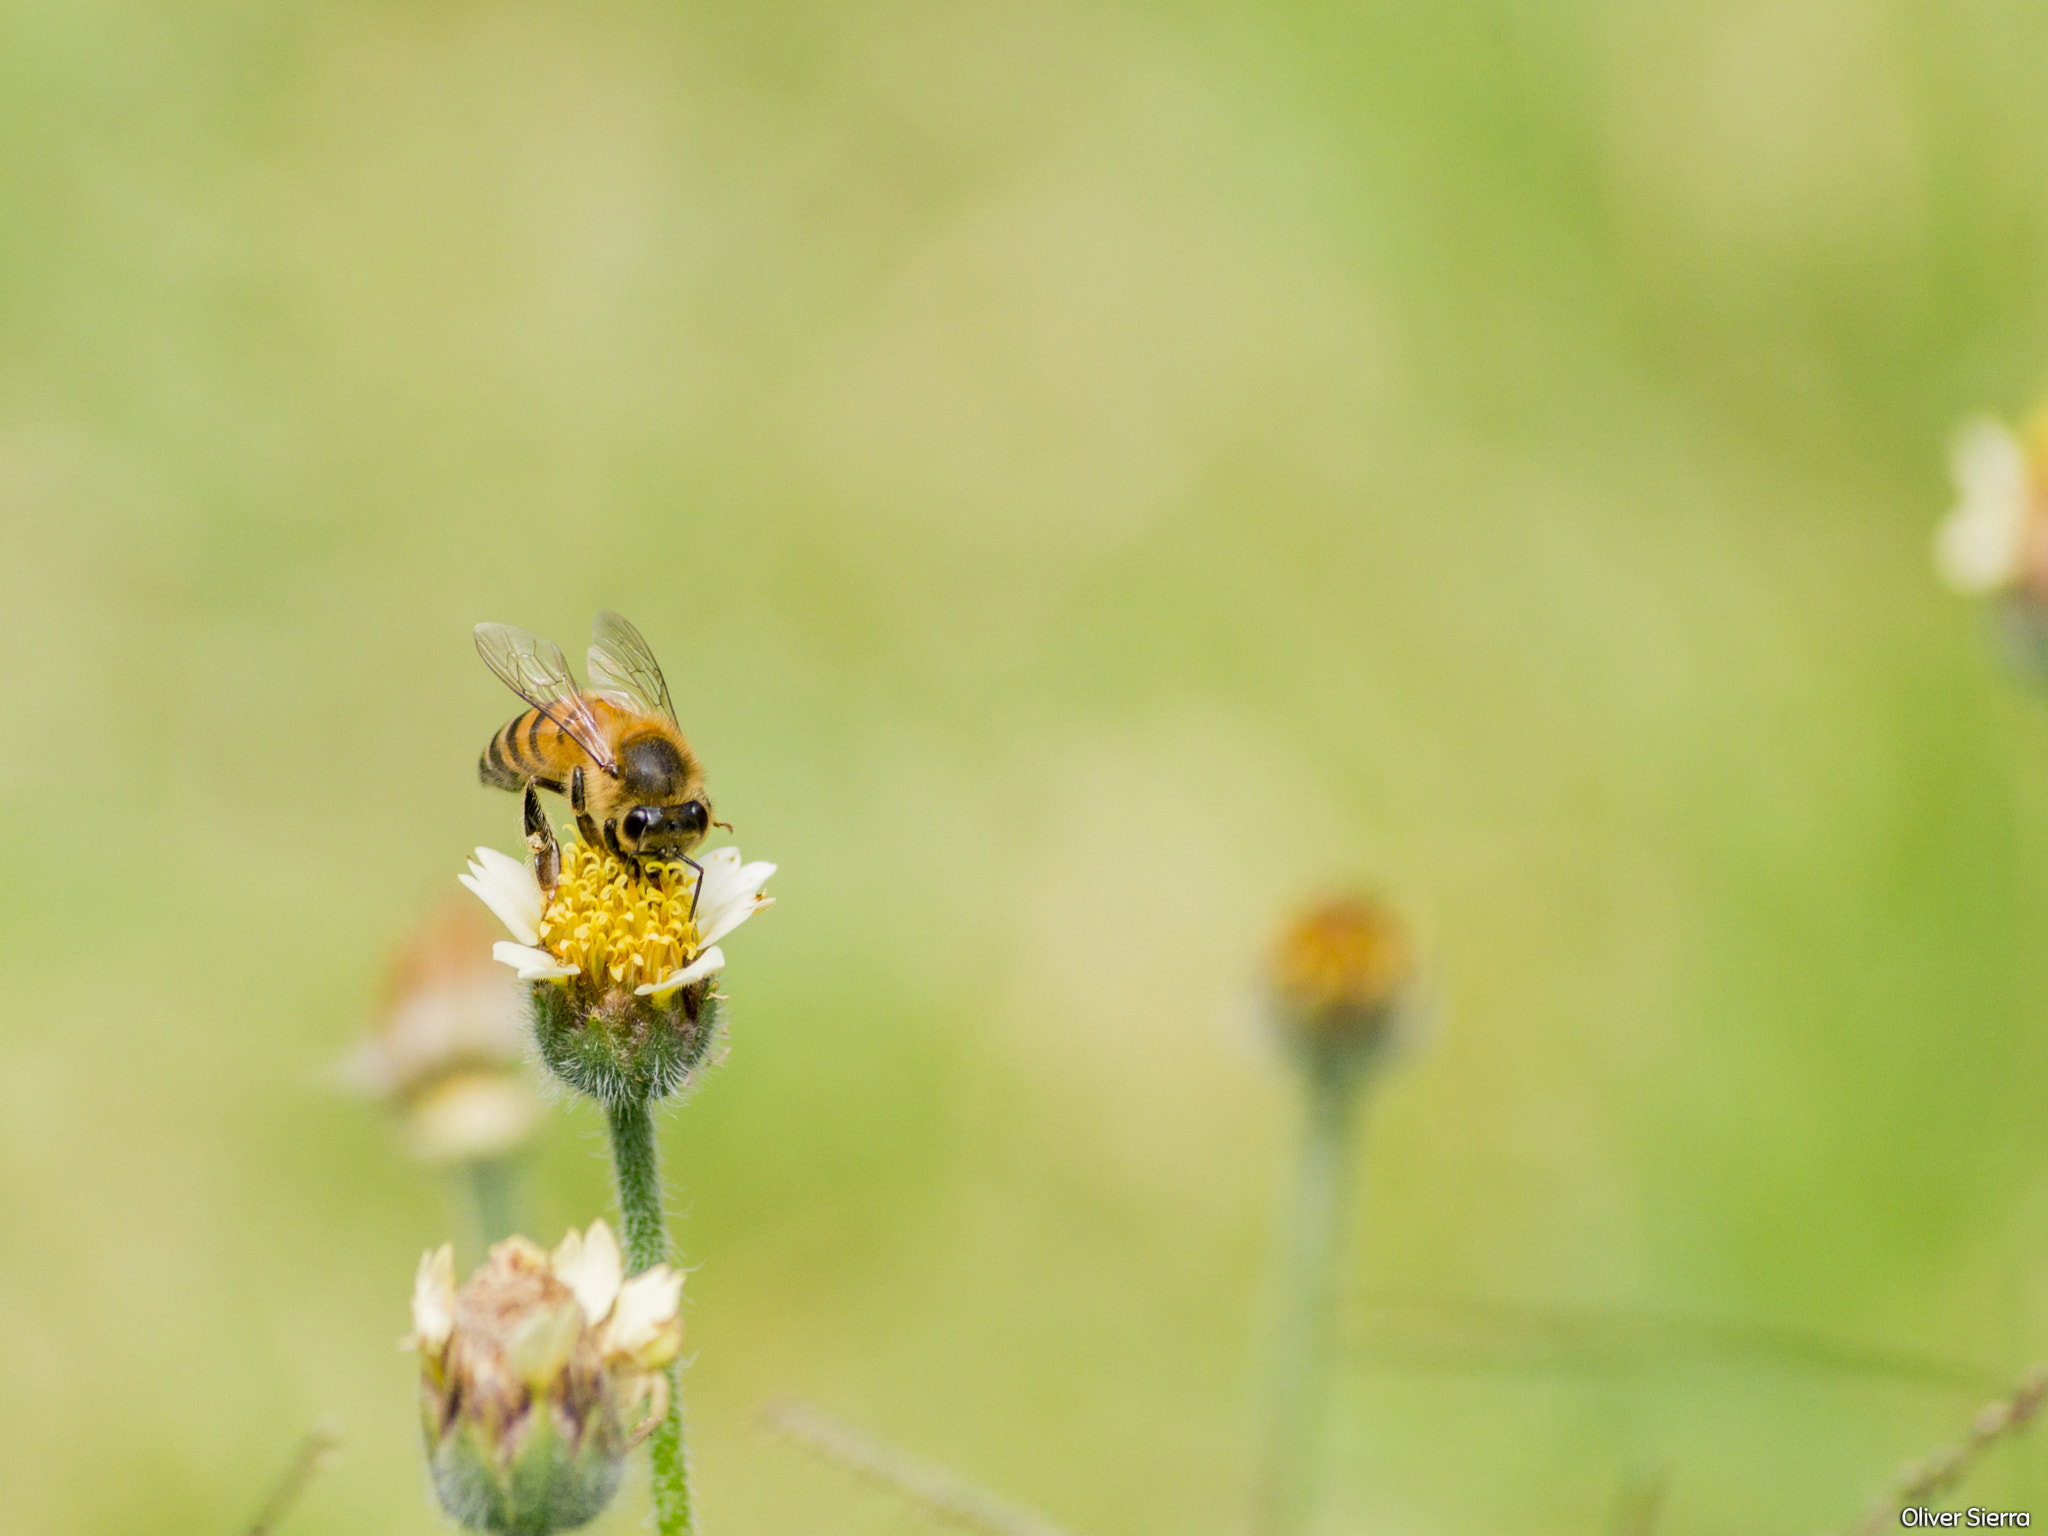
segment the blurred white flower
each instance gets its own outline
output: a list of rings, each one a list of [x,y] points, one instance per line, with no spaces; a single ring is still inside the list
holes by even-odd
[[[354,1087],[391,1105],[410,1150],[425,1161],[460,1161],[500,1156],[518,1146],[534,1128],[540,1105],[525,1061],[529,1035],[524,997],[489,955],[489,929],[472,907],[451,905],[426,924],[394,959],[372,1030],[344,1070]]]
[[[1935,550],[1937,569],[1952,589],[1971,594],[1999,593],[2017,584],[2025,574],[2029,541],[2042,500],[2025,447],[2016,435],[1998,422],[1982,419],[1969,424],[1959,436],[1951,460],[1960,500],[1937,531]]]

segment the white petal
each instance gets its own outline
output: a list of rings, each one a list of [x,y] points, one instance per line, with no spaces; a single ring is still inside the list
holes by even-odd
[[[570,1230],[552,1256],[552,1267],[557,1278],[572,1291],[592,1326],[602,1322],[619,1296],[623,1274],[620,1250],[607,1224],[601,1220],[593,1222],[585,1236]]]
[[[546,901],[536,877],[527,866],[493,849],[478,848],[467,873],[457,879],[487,904],[519,942],[529,945],[537,941],[539,925],[545,913]]]
[[[713,849],[703,854],[698,862],[704,866],[709,878],[716,879],[738,867],[741,861],[739,851],[736,847],[728,845]]]
[[[726,962],[721,950],[715,946],[703,950],[690,965],[652,984],[643,984],[635,989],[637,995],[659,997],[715,973],[723,968]]]
[[[639,1356],[671,1330],[679,1309],[683,1277],[664,1264],[658,1264],[626,1281],[620,1290],[602,1345],[607,1355]]]
[[[417,1272],[411,1307],[414,1331],[407,1344],[427,1352],[438,1352],[451,1336],[453,1325],[454,1276],[452,1244],[444,1244],[439,1248],[423,1254]]]
[[[696,900],[699,913],[723,900],[727,883],[740,866],[738,850],[730,847],[722,847],[704,855],[699,861],[704,869]]]
[[[758,862],[734,869],[723,875],[700,904],[696,920],[702,932],[715,928],[735,909],[744,909],[746,903],[775,871],[777,866],[766,862]],[[713,937],[700,938],[700,943],[713,943]],[[729,926],[718,931],[729,931]]]
[[[536,911],[546,903],[533,870],[525,861],[505,854],[494,848],[478,847],[474,859],[510,890],[516,890],[531,898],[537,905]]]
[[[774,903],[774,898],[756,895],[726,908],[722,915],[700,935],[700,944],[707,947],[716,943],[756,912]]]
[[[466,873],[457,876],[459,882],[481,899],[521,943],[532,943],[538,939],[537,929],[520,921],[518,905],[493,883],[476,873]]]
[[[514,967],[520,980],[559,979],[579,974],[579,967],[561,965],[553,955],[544,950],[499,940],[493,946],[493,958],[501,963]]]
[[[1991,421],[1973,422],[1958,441],[1952,461],[1961,499],[1936,534],[1936,562],[1941,575],[1955,589],[1970,593],[1993,591],[2010,584],[2021,571],[2031,492],[2024,448],[2011,432]]]

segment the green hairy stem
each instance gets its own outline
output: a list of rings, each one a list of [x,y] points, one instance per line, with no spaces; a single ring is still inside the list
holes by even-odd
[[[621,1239],[628,1274],[636,1274],[669,1258],[659,1162],[649,1099],[618,1099],[605,1104],[613,1151],[621,1221]],[[668,1413],[649,1437],[654,1511],[660,1536],[694,1536],[696,1528],[690,1494],[688,1457],[685,1442],[679,1361],[668,1366],[670,1392]]]

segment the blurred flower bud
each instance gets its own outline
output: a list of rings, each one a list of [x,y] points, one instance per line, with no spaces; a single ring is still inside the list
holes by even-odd
[[[2019,585],[2028,574],[2030,547],[2040,543],[2042,485],[2039,467],[2018,437],[2000,423],[1985,419],[1970,423],[1959,436],[1951,456],[1959,501],[1937,531],[1935,550],[1937,569],[1951,588],[1970,594],[1998,593]]]
[[[351,1083],[392,1106],[410,1151],[426,1161],[459,1161],[498,1157],[523,1143],[536,1121],[540,1107],[524,1058],[527,1046],[526,1014],[518,988],[491,958],[489,925],[465,903],[445,905],[394,959],[371,1033],[346,1069]]]
[[[513,937],[492,947],[494,956],[531,987],[534,1032],[542,1060],[567,1086],[607,1104],[648,1101],[676,1092],[703,1061],[718,1034],[718,999],[711,989],[726,960],[717,942],[774,900],[759,891],[776,866],[742,863],[737,850],[724,847],[702,856],[702,886],[685,865],[645,861],[635,866],[578,841],[561,845],[557,885],[546,893],[530,866],[490,848],[479,848],[462,882],[497,914]]]
[[[1371,897],[1352,895],[1331,900],[1308,911],[1283,933],[1270,965],[1269,994],[1278,1025],[1288,1044],[1317,1063],[1356,1063],[1378,1055],[1405,1035],[1415,1009],[1419,968],[1415,940],[1407,924],[1387,905]]]
[[[2009,663],[2020,673],[2038,682],[2048,682],[2048,405],[2037,411],[2022,436],[1991,420],[1973,421],[1959,436],[1951,459],[1959,501],[1937,531],[1935,553],[1937,569],[1945,582],[1959,592],[1993,598],[1997,636]]]
[[[606,1507],[621,1479],[625,1451],[659,1421],[669,1403],[666,1367],[681,1349],[680,1276],[662,1264],[625,1280],[616,1240],[601,1220],[584,1235],[571,1231],[551,1256],[521,1236],[494,1245],[486,1263],[459,1291],[454,1284],[451,1246],[424,1255],[414,1284],[413,1332],[403,1343],[420,1354],[422,1420],[432,1478],[446,1512],[471,1528],[533,1536],[584,1525]]]

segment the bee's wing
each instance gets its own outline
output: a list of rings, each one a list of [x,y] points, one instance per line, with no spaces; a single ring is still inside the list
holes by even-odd
[[[541,711],[584,750],[602,770],[615,775],[618,767],[605,741],[604,734],[570,674],[561,648],[518,627],[486,622],[474,628],[478,653],[493,672],[532,707]]]
[[[608,610],[598,613],[593,623],[593,642],[588,653],[588,669],[592,690],[614,697],[618,702],[646,713],[658,713],[676,724],[676,716],[662,672],[640,632],[620,614]]]

